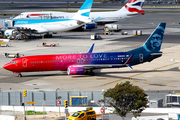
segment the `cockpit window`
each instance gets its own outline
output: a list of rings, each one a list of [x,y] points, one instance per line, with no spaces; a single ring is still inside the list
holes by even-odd
[[[10,61],[10,63],[14,64],[18,62],[15,61]]]

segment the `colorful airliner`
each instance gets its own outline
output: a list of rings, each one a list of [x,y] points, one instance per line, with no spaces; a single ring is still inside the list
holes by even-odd
[[[146,62],[150,62],[154,59],[158,58],[163,54],[160,50],[164,34],[166,23],[160,23],[144,44],[140,47],[133,50],[131,50],[127,52],[110,52],[96,53],[92,53],[94,45],[94,43],[92,46],[88,52],[88,53],[66,54],[45,55],[27,56],[22,57],[14,59],[11,62],[4,65],[3,68],[18,74],[19,77],[23,77],[22,76],[21,72],[30,72],[49,71],[67,71],[68,76],[69,75],[82,75],[87,74],[94,75],[93,69],[108,68],[115,68],[124,67],[128,66],[128,67],[132,68],[131,66],[139,64]]]
[[[84,3],[75,15],[70,18],[66,19],[17,19],[9,20],[12,22],[12,26],[16,28],[20,31],[25,33],[29,33],[31,35],[33,33],[37,34],[53,32],[59,32],[72,30],[82,26],[92,21],[89,17],[91,9],[93,2],[93,0],[86,0]]]
[[[124,19],[135,17],[140,15],[144,15],[146,11],[142,10],[143,4],[145,0],[130,0],[127,4],[120,9],[116,11],[102,12],[91,12],[89,17],[91,18],[89,19],[95,20],[95,23],[103,25],[101,24],[103,24],[116,22],[126,20]],[[42,11],[44,12],[24,12],[15,17],[14,19],[35,19],[45,17],[51,16],[52,19],[65,19],[73,17],[76,13],[64,12],[46,11]],[[100,19],[97,19],[98,18]]]

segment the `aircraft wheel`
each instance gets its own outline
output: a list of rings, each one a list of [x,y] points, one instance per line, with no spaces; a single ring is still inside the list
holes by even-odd
[[[18,77],[22,77],[22,74],[18,74]]]
[[[93,76],[94,76],[94,72],[90,72],[90,75]]]

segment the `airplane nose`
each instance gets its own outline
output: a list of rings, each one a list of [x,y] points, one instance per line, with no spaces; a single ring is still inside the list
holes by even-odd
[[[9,69],[11,68],[9,63],[6,64],[2,67],[7,70],[11,70]]]

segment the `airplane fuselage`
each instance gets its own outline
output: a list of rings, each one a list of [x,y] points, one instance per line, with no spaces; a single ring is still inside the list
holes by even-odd
[[[58,70],[63,71],[67,71],[68,67],[71,66],[75,66],[88,65],[87,68],[91,68],[90,64],[91,65],[97,65],[96,68],[97,69],[99,65],[100,67],[98,68],[109,68],[126,67],[126,65],[123,65],[130,57],[133,53],[134,55],[131,61],[130,65],[134,65],[153,60],[153,59],[158,56],[153,57],[146,53],[141,53],[123,52],[115,52],[111,53],[91,53],[71,54],[67,54],[47,55],[43,55],[29,56],[18,58],[13,60],[9,63],[8,63],[3,67],[14,72],[25,72],[44,71],[56,71]]]
[[[41,19],[43,20],[39,19],[19,19],[17,20],[13,20],[14,22],[14,27],[20,27],[24,29],[33,28],[37,31],[39,32],[37,33],[52,32],[57,32],[66,31],[74,29],[83,25],[84,24],[79,25],[77,24],[77,20],[69,19]]]

